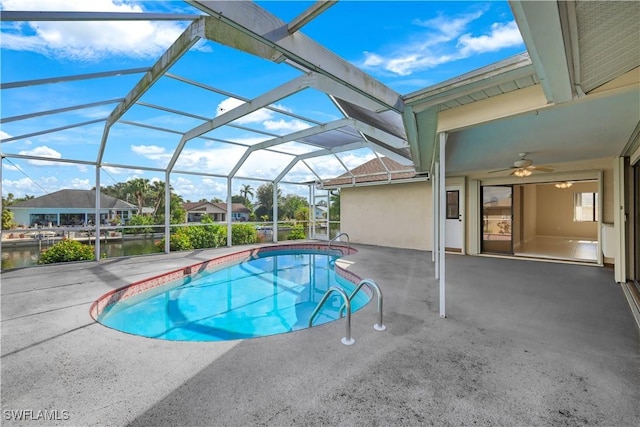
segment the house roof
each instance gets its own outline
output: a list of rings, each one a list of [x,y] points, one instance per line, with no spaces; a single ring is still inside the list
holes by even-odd
[[[213,202],[215,203],[207,202],[189,202],[183,204],[183,207],[187,212],[195,210],[198,210],[198,208],[209,206],[219,209],[226,213],[227,209],[227,204],[223,202]],[[249,213],[250,211],[247,207],[240,203],[232,203],[232,212],[241,213]]]
[[[27,200],[15,203],[8,207],[9,209],[18,208],[47,208],[70,209],[95,209],[96,195],[96,190],[91,190],[64,189],[53,193]],[[100,193],[100,205],[102,209],[137,210],[137,206],[116,198]]]
[[[413,167],[403,165],[387,157],[375,158],[337,177],[324,182],[324,187],[352,185],[360,183],[406,179],[415,178],[416,172]]]

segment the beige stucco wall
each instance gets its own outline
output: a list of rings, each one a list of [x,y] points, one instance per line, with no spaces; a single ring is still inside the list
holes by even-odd
[[[539,202],[537,205],[537,213],[536,230],[538,236],[551,236],[572,237],[590,239],[597,239],[598,231],[598,222],[577,222],[573,220],[574,212],[574,194],[584,192],[598,192],[598,182],[586,182],[584,183],[574,183],[573,186],[567,189],[558,189],[552,184],[546,184],[536,185],[537,199]]]
[[[537,212],[537,194],[535,186],[523,186],[524,197],[523,226],[523,241],[526,241],[536,236]]]
[[[356,243],[424,250],[432,250],[432,230],[433,226],[431,186],[431,182],[415,182],[410,183],[344,188],[341,191],[341,231],[348,233],[351,242]]]

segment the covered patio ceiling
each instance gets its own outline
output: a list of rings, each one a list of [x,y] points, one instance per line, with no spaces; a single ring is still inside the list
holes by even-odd
[[[2,124],[23,124],[29,131],[2,138],[2,158],[77,163],[101,167],[159,171],[169,174],[193,174],[224,178],[242,178],[288,183],[321,182],[337,175],[328,175],[322,166],[332,161],[348,171],[343,154],[366,151],[371,156],[385,156],[423,172],[432,172],[437,132],[448,132],[446,171],[450,175],[509,167],[520,152],[530,153],[537,165],[621,155],[638,141],[640,109],[640,52],[636,46],[640,31],[640,3],[619,2],[509,2],[529,52],[419,91],[402,96],[298,31],[333,3],[318,1],[288,24],[254,2],[188,1],[195,13],[178,15],[141,13],[37,12],[2,11],[2,21],[187,20],[192,22],[156,62],[147,68],[127,69],[2,83],[2,91],[62,82],[82,82],[89,79],[128,79],[133,84],[122,94],[110,89],[91,102],[79,105],[57,105],[49,110],[2,116]],[[216,88],[209,79],[194,79],[184,61],[203,45],[212,42],[240,51],[244,58],[271,62],[280,73],[263,85],[264,91],[249,97],[232,88]],[[9,142],[64,131],[81,126],[97,137],[95,156],[72,155],[62,158],[13,151]],[[122,135],[139,131],[141,140],[168,140],[173,149],[156,153],[159,167],[142,166],[122,157],[118,148]],[[43,129],[33,120],[106,105],[113,106],[109,116]],[[295,114],[278,105],[279,101],[305,96],[311,102],[329,102],[336,110],[336,119]],[[289,132],[267,132],[250,127],[246,118],[266,109],[278,119],[295,120],[299,127]],[[194,111],[189,101],[191,97],[207,98],[213,106],[228,98],[238,101],[219,111]],[[216,149],[225,157],[216,169],[202,159],[205,151]],[[259,178],[246,162],[268,165],[269,172]],[[168,100],[160,97],[155,88],[175,88],[176,98]],[[252,140],[233,138],[233,131],[254,133]],[[164,112],[168,118],[159,124],[151,112]],[[173,118],[180,118],[180,126],[172,126]]]

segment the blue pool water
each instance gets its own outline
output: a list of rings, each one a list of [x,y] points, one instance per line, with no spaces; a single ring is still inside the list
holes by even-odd
[[[104,325],[127,333],[166,340],[191,341],[216,341],[242,339],[288,332],[307,328],[309,317],[326,291],[331,286],[341,286],[349,294],[356,286],[336,275],[332,266],[336,256],[314,252],[295,252],[275,252],[216,271],[192,277],[122,300],[104,311],[98,320]],[[338,311],[344,301],[335,292],[325,304],[313,322],[316,325],[338,319]],[[352,311],[358,310],[369,301],[369,296],[361,290],[352,301]]]

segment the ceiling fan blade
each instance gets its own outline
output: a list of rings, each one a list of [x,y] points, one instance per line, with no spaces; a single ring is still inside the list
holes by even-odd
[[[495,173],[507,171],[514,169],[512,166],[511,168],[507,168],[498,170],[491,171],[487,173]]]
[[[531,166],[530,168],[536,171],[543,172],[553,172],[554,170],[553,168],[543,167]]]

